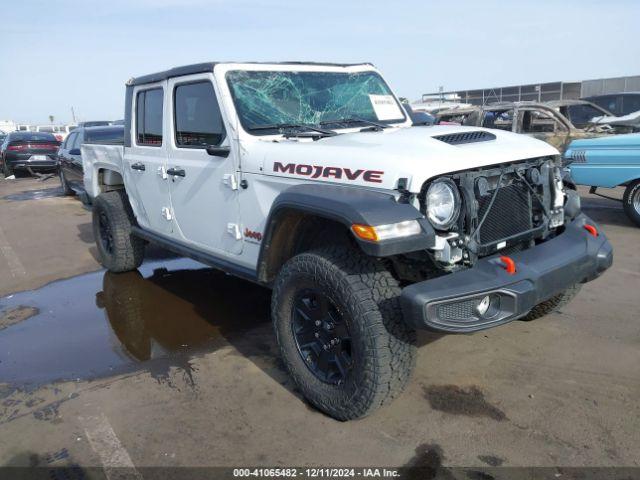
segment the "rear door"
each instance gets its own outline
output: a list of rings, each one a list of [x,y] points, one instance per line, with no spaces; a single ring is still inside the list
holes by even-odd
[[[168,81],[172,112],[167,123],[171,129],[171,136],[167,139],[168,151],[168,169],[172,208],[175,215],[175,229],[173,233],[175,239],[201,249],[216,250],[223,254],[239,254],[242,250],[242,238],[240,227],[237,173],[237,150],[232,147],[226,156],[207,151],[208,146],[231,147],[218,101],[212,72],[187,77],[175,78]]]
[[[131,130],[131,145],[125,148],[123,167],[126,185],[130,191],[129,198],[137,219],[141,227],[153,232],[166,235],[172,232],[173,218],[170,206],[169,189],[166,173],[166,163],[167,141],[165,132],[166,114],[165,90],[166,80],[158,83],[136,86],[132,94]]]

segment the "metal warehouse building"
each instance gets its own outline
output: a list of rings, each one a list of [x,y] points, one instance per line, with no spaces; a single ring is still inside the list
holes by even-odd
[[[489,88],[485,89],[439,92],[422,95],[422,102],[433,101],[438,99],[449,100],[455,99],[460,102],[481,105],[489,103],[507,101],[546,101],[566,99],[577,99],[594,95],[625,92],[640,91],[640,75],[634,76],[586,80],[579,82],[553,82]]]

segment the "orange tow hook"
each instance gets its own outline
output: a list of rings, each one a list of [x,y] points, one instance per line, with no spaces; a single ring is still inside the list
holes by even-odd
[[[598,236],[598,232],[596,228],[593,226],[589,224],[586,224],[582,227],[586,230],[593,236],[596,237]]]
[[[507,256],[501,256],[499,260],[503,263],[503,267],[508,274],[513,276],[516,272],[516,268],[514,260]]]

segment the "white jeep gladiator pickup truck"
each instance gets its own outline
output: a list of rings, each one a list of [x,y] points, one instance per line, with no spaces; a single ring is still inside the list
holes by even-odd
[[[134,270],[142,263],[148,241],[273,290],[271,316],[283,360],[301,391],[311,403],[335,418],[346,420],[365,416],[399,394],[408,381],[414,365],[416,328],[464,334],[519,319],[535,319],[563,305],[575,295],[581,284],[597,277],[612,264],[612,247],[594,222],[581,212],[578,194],[563,189],[558,151],[542,141],[499,130],[452,126],[414,127],[379,72],[371,65],[292,63],[206,63],[182,67],[129,80],[126,85],[124,147],[83,145],[86,190],[93,199],[93,227],[102,264],[113,273]]]

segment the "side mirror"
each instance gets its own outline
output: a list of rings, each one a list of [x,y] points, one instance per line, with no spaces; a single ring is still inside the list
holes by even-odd
[[[81,155],[81,150],[78,148],[74,148],[69,151],[69,155]]]
[[[212,146],[208,146],[206,147],[206,151],[209,155],[214,156],[216,156],[225,158],[229,156],[230,152],[230,147]]]

